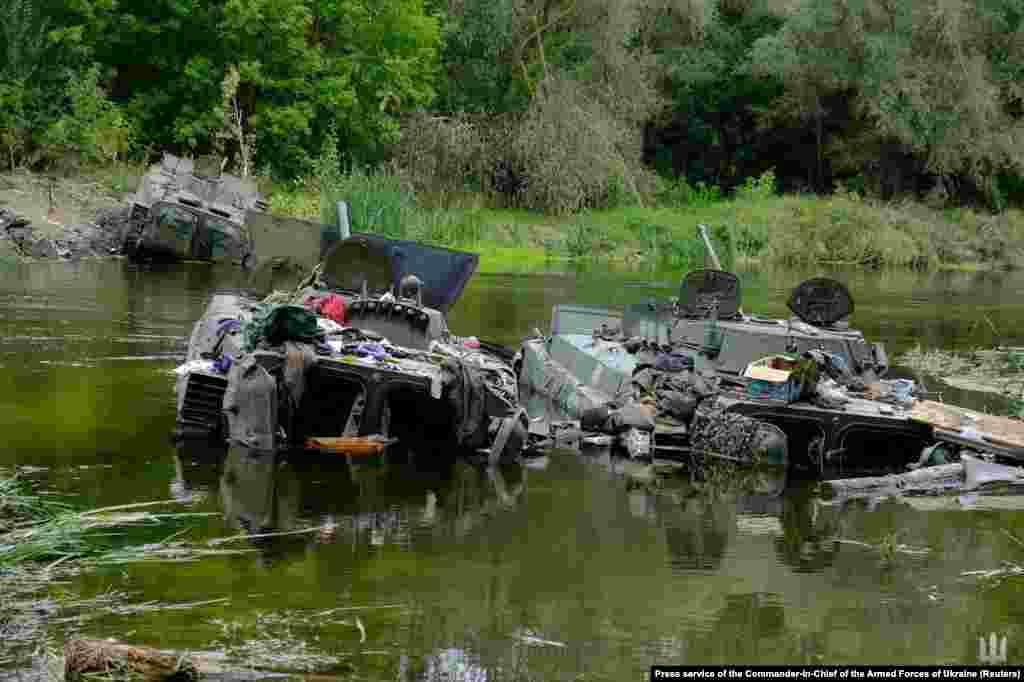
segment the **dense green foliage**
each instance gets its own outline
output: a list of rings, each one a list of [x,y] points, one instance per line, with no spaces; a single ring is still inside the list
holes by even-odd
[[[70,151],[87,161],[112,152],[106,138],[129,139],[140,153],[145,147],[172,148],[182,153],[224,152],[240,166],[242,151],[256,152],[255,163],[286,177],[306,173],[326,131],[333,127],[354,159],[376,160],[397,137],[399,113],[432,101],[440,41],[440,20],[426,12],[421,0],[83,0],[71,4],[41,0],[13,0],[0,13],[5,31],[0,59],[0,125],[11,162],[64,158]]]
[[[839,186],[884,197],[931,194],[936,201],[981,202],[999,210],[1024,198],[1024,0],[796,0],[199,0],[12,0],[0,6],[0,138],[6,166],[72,164],[143,156],[163,147],[182,153],[223,155],[236,171],[294,178],[313,175],[325,139],[334,140],[341,165],[394,161],[398,173],[422,195],[481,192],[506,205],[560,212],[655,202],[667,194],[692,192],[700,183],[726,193],[773,168],[781,189],[830,191]]]

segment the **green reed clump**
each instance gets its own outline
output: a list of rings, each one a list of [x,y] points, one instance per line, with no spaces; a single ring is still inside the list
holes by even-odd
[[[466,210],[437,208],[421,210],[409,216],[405,229],[405,237],[428,243],[443,246],[454,246],[473,247],[483,239],[484,233],[483,219],[480,211],[471,209]]]
[[[0,537],[26,524],[42,522],[53,518],[69,508],[65,505],[45,498],[32,492],[27,483],[16,476],[5,476],[0,473]]]
[[[321,187],[321,221],[326,224],[337,224],[337,201],[344,201],[348,204],[349,222],[352,231],[376,233],[393,238],[405,238],[415,212],[414,197],[407,191],[398,175],[385,169],[355,168],[347,172],[334,176],[327,185]]]
[[[179,533],[175,533],[160,542],[130,547],[115,547],[117,537],[124,535],[128,529],[148,527],[160,528],[208,513],[152,513],[138,508],[172,504],[174,500],[143,503],[76,512],[68,505],[47,499],[32,490],[27,483],[17,478],[0,475],[0,570],[10,570],[31,562],[49,562],[53,565],[72,559],[88,559],[93,563],[123,563],[127,560],[167,559],[170,554],[176,559],[209,555],[209,550],[170,543]]]

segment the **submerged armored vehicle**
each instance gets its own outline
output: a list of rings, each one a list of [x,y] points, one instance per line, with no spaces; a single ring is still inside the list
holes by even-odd
[[[779,428],[786,436],[785,458],[777,446],[768,461],[821,475],[826,469],[899,471],[918,460],[925,449],[942,442],[943,458],[956,457],[962,447],[1017,461],[1024,459],[1024,423],[1017,427],[1009,420],[956,411],[916,397],[913,381],[882,379],[889,366],[882,345],[868,342],[846,322],[855,305],[844,285],[818,277],[796,286],[787,302],[796,319],[780,320],[744,314],[740,306],[740,281],[734,274],[718,270],[702,270],[688,274],[682,281],[678,302],[628,305],[624,312],[584,306],[554,306],[550,336],[525,340],[517,360],[520,379],[532,389],[551,398],[556,409],[585,424],[603,409],[614,411],[638,402],[647,404],[654,417],[653,448],[660,456],[727,456],[738,460],[754,459],[750,446],[771,433],[740,421],[730,425],[726,416],[740,416]],[[983,425],[961,429],[961,420]],[[706,433],[718,429],[712,443]]]
[[[157,260],[203,260],[245,264],[253,252],[254,244],[246,219],[247,211],[265,211],[268,206],[252,181],[221,173],[216,177],[205,177],[197,174],[194,161],[165,154],[161,163],[152,166],[142,179],[136,193],[130,197],[131,213],[122,238],[122,253],[133,257]]]
[[[367,449],[392,439],[418,444],[433,442],[468,451],[486,451],[492,461],[517,454],[526,440],[527,422],[518,405],[518,384],[510,365],[472,340],[460,339],[448,331],[445,315],[475,271],[477,255],[370,235],[358,235],[335,244],[304,284],[290,294],[276,293],[261,301],[238,294],[215,294],[191,335],[186,363],[177,369],[177,425],[179,434],[210,436],[262,450],[302,447],[325,450]]]

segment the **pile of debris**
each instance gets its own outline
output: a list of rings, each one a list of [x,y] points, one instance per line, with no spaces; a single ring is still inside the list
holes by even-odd
[[[130,209],[126,207],[102,209],[92,223],[77,224],[64,227],[61,238],[49,238],[36,229],[29,220],[7,208],[0,208],[0,242],[4,251],[8,251],[19,257],[37,259],[77,259],[85,257],[105,257],[120,253],[124,230],[129,221]]]

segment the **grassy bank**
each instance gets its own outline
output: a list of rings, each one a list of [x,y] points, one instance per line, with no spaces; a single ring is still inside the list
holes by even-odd
[[[272,210],[309,219],[336,220],[335,201],[348,200],[353,228],[481,251],[483,271],[523,271],[550,266],[551,261],[594,260],[685,269],[703,264],[704,250],[696,231],[697,224],[709,224],[720,256],[727,267],[737,260],[803,265],[814,264],[856,264],[871,267],[957,268],[962,269],[1017,267],[1024,264],[1024,212],[1012,210],[996,215],[961,208],[941,210],[914,201],[882,202],[843,192],[828,196],[775,194],[771,175],[748,182],[732,199],[722,199],[715,192],[685,188],[664,193],[653,203],[559,216],[490,207],[482,197],[472,194],[418,199],[403,189],[401,179],[391,174],[358,172],[335,176],[321,186],[318,182],[269,189]]]
[[[346,174],[325,173],[318,179],[282,184],[257,178],[275,213],[329,222],[336,221],[335,201],[348,201],[352,228],[480,252],[483,272],[529,272],[571,262],[616,262],[629,267],[688,269],[703,264],[704,251],[695,226],[708,224],[726,268],[738,260],[795,265],[826,264],[857,264],[868,267],[898,267],[972,269],[1024,266],[1024,212],[1012,209],[996,215],[964,208],[939,209],[914,201],[881,202],[843,191],[829,196],[776,194],[772,174],[748,181],[732,198],[724,199],[712,188],[673,184],[645,202],[569,215],[552,215],[498,207],[478,193],[415,197],[402,177],[384,171],[354,171]],[[140,164],[85,168],[77,177],[58,179],[53,189],[54,201],[66,214],[66,224],[90,220],[96,209],[116,203],[135,188],[145,168]],[[0,202],[23,214],[44,230],[57,230],[45,222],[50,182],[43,176],[22,172],[0,175]]]

